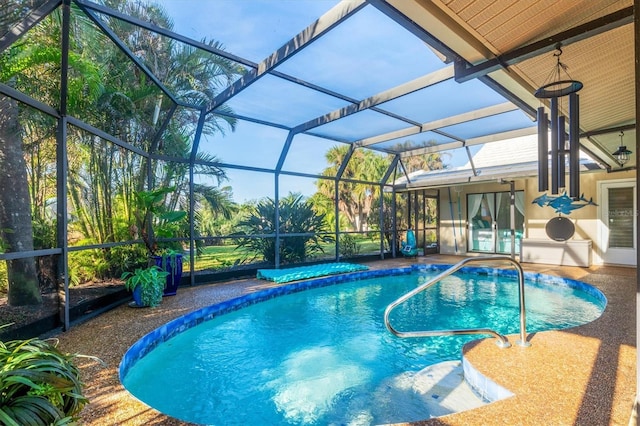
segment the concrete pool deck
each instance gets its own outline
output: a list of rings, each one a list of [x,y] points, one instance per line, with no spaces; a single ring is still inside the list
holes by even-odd
[[[473,342],[464,348],[465,357],[479,372],[516,395],[473,410],[415,423],[429,425],[623,425],[635,424],[632,414],[636,391],[636,269],[617,267],[563,267],[522,263],[525,272],[537,272],[582,281],[598,287],[608,298],[608,306],[602,316],[589,324],[561,331],[544,332],[529,336],[531,347],[525,348],[514,344],[518,336],[508,336],[514,346],[501,350],[489,339]],[[134,398],[123,388],[118,379],[118,365],[126,350],[142,336],[172,319],[197,309],[247,293],[279,285],[255,279],[244,279],[209,285],[181,288],[176,296],[165,298],[159,307],[151,309],[133,309],[123,305],[56,335],[63,351],[99,357],[106,365],[90,359],[79,359],[83,380],[86,384],[85,395],[90,401],[81,414],[81,425],[182,425],[186,423],[165,416]],[[427,256],[414,259],[397,259],[366,263],[373,269],[383,269],[415,263],[455,263],[462,258],[453,256]]]

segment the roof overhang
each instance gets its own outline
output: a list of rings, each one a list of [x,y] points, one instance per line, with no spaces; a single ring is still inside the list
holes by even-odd
[[[555,64],[552,54],[560,42],[563,52],[562,61],[568,66],[572,78],[583,82],[584,87],[580,92],[580,129],[582,136],[581,145],[585,151],[611,169],[619,168],[612,154],[620,143],[619,132],[624,126],[624,144],[636,148],[633,0],[597,1],[584,0],[551,3],[539,0],[523,2],[498,2],[489,6],[482,0],[459,2],[447,0],[387,0],[387,3],[412,20],[440,43],[443,54],[456,62],[456,80],[463,81],[469,78],[489,78],[512,96],[511,100],[529,113],[545,104],[532,93],[544,84]],[[635,157],[625,167],[635,167]]]

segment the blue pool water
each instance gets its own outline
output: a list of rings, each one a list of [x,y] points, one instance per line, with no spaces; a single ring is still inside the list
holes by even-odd
[[[429,418],[424,402],[412,390],[412,377],[426,366],[443,361],[460,359],[462,345],[479,336],[452,336],[401,340],[388,332],[383,323],[383,311],[389,303],[440,271],[426,269],[402,275],[383,276],[305,290],[273,298],[272,294],[251,296],[249,303],[232,304],[213,314],[211,309],[190,315],[188,319],[153,333],[131,349],[121,364],[121,377],[127,390],[147,404],[166,414],[190,422],[215,425],[248,424],[274,425],[291,424],[374,424],[412,421]],[[407,302],[392,313],[391,322],[402,331],[484,327],[492,328],[504,334],[517,334],[519,330],[517,278],[513,275],[455,274]],[[606,303],[600,292],[584,284],[556,278],[554,283],[546,284],[536,275],[526,285],[527,332],[564,328],[586,323],[600,316]],[[214,316],[203,322],[201,316]],[[264,295],[269,299],[256,304]],[[286,291],[298,289],[291,284]]]

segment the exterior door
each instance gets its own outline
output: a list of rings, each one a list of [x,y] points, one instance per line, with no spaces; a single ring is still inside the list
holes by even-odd
[[[468,243],[467,250],[477,252],[511,254],[511,228],[512,224],[511,197],[509,192],[497,192],[492,193],[468,194],[467,201],[468,217],[467,215],[468,227],[467,239]],[[524,191],[515,191],[514,196],[513,221],[515,241],[515,254],[520,252],[520,242],[523,234],[524,214]]]
[[[468,251],[486,252],[495,253],[495,223],[494,219],[495,203],[495,195],[491,193],[483,194],[468,194],[467,198],[468,214]]]
[[[607,264],[636,265],[636,248],[637,233],[635,215],[637,209],[636,188],[634,179],[600,182],[598,189],[600,201],[599,220],[600,226],[599,243],[602,261]]]

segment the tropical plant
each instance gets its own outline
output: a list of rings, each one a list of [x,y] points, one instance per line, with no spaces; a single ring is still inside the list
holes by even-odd
[[[82,408],[88,401],[83,395],[83,387],[78,369],[74,362],[77,355],[63,353],[48,341],[37,339],[0,342],[0,423],[6,426],[17,426],[28,425],[33,426],[66,425],[75,424],[78,415]]]
[[[147,191],[139,191],[135,194],[138,208],[135,213],[137,221],[138,230],[150,255],[160,255],[168,249],[172,249],[179,248],[172,242],[165,243],[159,242],[158,239],[176,237],[180,230],[179,222],[183,220],[186,216],[186,211],[180,210],[175,210],[169,205],[167,205],[165,198],[168,194],[175,192],[176,187],[165,187]]]
[[[71,3],[69,63],[65,114],[79,119],[141,150],[170,157],[187,158],[200,115],[200,109],[180,108],[169,114],[174,103],[153,81],[145,76],[108,37],[104,35],[76,5]],[[134,193],[145,184],[150,169],[153,186],[177,186],[171,202],[183,201],[188,191],[188,164],[177,163],[167,166],[161,161],[151,161],[140,155],[74,126],[70,126],[67,139],[69,209],[70,213],[69,234],[90,245],[126,241],[128,234],[123,233],[133,221]],[[56,222],[47,221],[47,204],[56,193],[56,120],[9,98],[0,95],[0,180],[13,178],[0,195],[0,205],[14,222],[4,224],[0,213],[0,227],[15,230],[12,236],[0,231],[0,237],[12,249],[31,250],[31,241],[35,241],[34,249],[55,247],[49,241]],[[106,16],[101,17],[174,95],[186,103],[205,107],[245,69],[233,61]],[[56,108],[62,107],[60,79],[62,16],[62,6],[36,25],[0,54],[0,80],[39,101]],[[17,259],[9,262],[9,281],[14,284],[9,292],[9,303],[14,305],[39,303],[37,268],[33,259]],[[171,19],[159,6],[142,1],[108,0],[106,5],[169,29],[173,26]],[[227,115],[210,114],[204,119],[203,135],[235,127],[235,119]],[[0,13],[1,24],[10,26],[24,18],[21,14],[34,4],[30,1],[16,0],[15,5]],[[225,175],[213,163],[218,160],[198,154],[196,168],[203,173]],[[101,266],[110,262],[110,249],[94,252],[101,269],[94,273],[120,273]],[[214,40],[201,41],[215,49],[224,48]],[[89,277],[91,263],[87,263],[83,272],[75,276]],[[37,227],[32,231],[29,226],[32,219]],[[16,195],[14,189],[26,192]]]
[[[338,188],[337,198],[341,229],[346,228],[357,231],[365,231],[375,230],[380,227],[378,209],[380,197],[380,181],[391,164],[392,156],[381,156],[370,150],[358,149],[352,153],[347,164],[342,165],[347,158],[350,147],[346,145],[339,145],[331,148],[325,155],[328,165],[321,174],[334,179],[339,169],[344,168]],[[314,205],[329,217],[333,218],[335,209],[333,200],[336,199],[336,185],[333,179],[319,179],[316,185],[318,190],[314,197]],[[445,167],[440,153],[418,155],[402,159],[407,174],[420,169],[427,170],[441,169]],[[436,142],[430,141],[423,142],[417,145],[410,141],[406,141],[395,146],[398,152],[412,146],[431,146]],[[348,222],[347,227],[343,222],[346,218]],[[385,232],[390,229],[385,226]]]
[[[55,171],[55,123],[52,119],[29,108],[24,108],[19,102],[0,95],[0,182],[5,190],[0,193],[0,205],[3,211],[0,215],[0,227],[16,231],[2,236],[12,250],[28,251],[42,247],[34,246],[34,232],[31,221],[43,219],[46,206],[46,199],[55,193],[55,177],[51,171]],[[0,54],[0,81],[6,82],[21,92],[58,109],[60,97],[59,70],[62,55],[60,47],[61,8],[42,21]],[[32,258],[23,258],[7,262],[9,288],[8,293],[9,304],[16,305],[40,304],[36,261]],[[71,48],[68,57],[70,67],[81,71],[82,77],[68,82],[68,105],[94,100],[99,84],[99,75],[92,62]],[[80,14],[73,14],[74,21],[70,27],[75,30],[83,28],[88,19]],[[10,8],[23,14],[28,3],[19,0]],[[37,245],[39,235],[35,235]],[[77,39],[74,35],[72,41]]]
[[[352,257],[358,255],[360,251],[357,242],[356,238],[350,234],[341,234],[339,242],[339,250],[341,257]]]
[[[201,236],[205,236],[209,237],[213,236],[226,235],[231,233],[234,225],[233,221],[240,208],[233,200],[233,195],[231,187],[227,186],[220,188],[198,185],[194,185],[194,194],[197,194],[195,217],[196,232]]]
[[[389,157],[377,155],[373,151],[365,149],[355,150],[345,168],[341,178],[372,183],[359,183],[343,181],[338,185],[338,207],[341,217],[345,217],[349,223],[349,229],[362,232],[368,223],[368,216],[371,212],[373,199],[380,186],[375,183],[379,180],[391,163]],[[334,177],[346,159],[349,149],[349,145],[333,146],[325,155],[329,166],[321,173],[325,176]],[[335,182],[331,179],[319,179],[317,183],[318,195],[328,200],[319,204],[328,206],[332,205],[335,197]]]
[[[166,283],[166,279],[169,274],[166,270],[161,270],[158,266],[154,265],[146,268],[137,268],[134,272],[126,271],[121,277],[125,282],[125,288],[131,292],[140,291],[139,295],[140,299],[135,301],[138,306],[144,306],[153,307],[157,306],[161,303],[163,295],[163,291]],[[135,295],[134,300],[138,297]],[[139,290],[135,289],[139,286]]]
[[[279,244],[279,257],[281,263],[293,263],[303,261],[315,253],[325,252],[321,245],[334,242],[334,237],[326,233],[328,229],[324,214],[317,213],[310,202],[300,194],[291,193],[280,200],[277,210],[279,214],[278,225],[276,225],[276,202],[270,198],[263,199],[256,204],[251,211],[249,216],[239,222],[239,227],[244,230],[245,237],[239,239],[237,248],[243,251],[245,255],[243,261],[261,259],[274,265],[276,254],[276,246],[275,231],[277,227],[280,233]],[[286,234],[295,234],[290,237]]]

